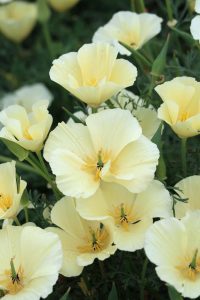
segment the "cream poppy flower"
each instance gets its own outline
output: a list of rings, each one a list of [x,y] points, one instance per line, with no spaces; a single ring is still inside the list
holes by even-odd
[[[185,297],[194,299],[200,296],[200,237],[199,233],[200,223],[200,210],[187,215],[181,220],[170,218],[159,221],[154,223],[147,232],[145,242],[145,252],[150,261],[157,265],[156,270],[158,276],[162,280],[175,287],[175,289]]]
[[[5,5],[1,7],[0,8],[0,31],[9,39],[15,42],[20,42],[24,40],[30,33],[35,25],[37,20],[37,5],[34,3],[30,3],[23,1],[15,1],[13,2]]]
[[[32,110],[32,106],[37,102],[43,100],[47,100],[50,104],[53,99],[53,95],[51,93],[46,87],[43,83],[37,83],[35,84],[23,86],[18,89],[12,93],[9,93],[4,96],[1,100],[2,106],[2,108],[6,108],[11,105],[17,104],[22,106],[27,110],[25,111],[29,112]]]
[[[199,134],[200,132],[200,83],[191,77],[177,77],[172,80],[159,85],[155,89],[156,91],[162,99],[164,103],[160,107],[158,110],[158,117],[163,120],[170,125],[174,132],[181,138],[186,138],[194,136]]]
[[[0,137],[10,140],[18,144],[23,147],[23,148],[34,152],[38,151],[42,149],[44,140],[45,140],[51,126],[52,122],[52,117],[49,113],[47,108],[48,106],[48,101],[40,101],[35,103],[32,107],[32,112],[27,112],[23,106],[17,105],[12,105],[0,112],[0,121],[5,127],[2,128],[0,132]]]
[[[186,215],[187,212],[190,212],[196,210],[200,210],[200,201],[199,197],[200,191],[200,176],[196,175],[195,175],[183,179],[174,186],[180,190],[176,190],[176,191],[180,196],[183,199],[187,199],[187,202],[184,202],[178,201],[175,206],[175,210],[176,216],[177,218],[181,218]]]
[[[80,1],[78,0],[48,0],[48,2],[52,7],[54,9],[59,12],[62,12],[70,9],[74,6]]]
[[[73,52],[63,55],[59,58],[53,61],[53,65],[50,71],[50,78],[54,81],[62,86],[72,94],[84,102],[92,106],[97,106],[111,97],[116,94],[125,87],[132,86],[137,76],[137,68],[129,62],[123,59],[117,59],[117,52],[113,47],[108,44],[98,42],[100,43],[86,44],[81,47],[78,52]]]
[[[98,222],[100,221],[89,221],[82,219],[76,210],[74,199],[65,197],[56,203],[51,212],[51,219],[54,224],[61,228],[51,227],[47,228],[46,230],[56,233],[60,238],[62,244],[64,260],[60,273],[65,276],[69,277],[74,276],[78,276],[82,271],[84,266],[92,264],[95,259],[104,260],[114,253],[117,248],[113,245],[112,224],[108,221]]]
[[[0,164],[0,219],[5,219],[14,218],[18,213],[20,209],[20,203],[21,197],[26,187],[26,182],[20,179],[20,180],[17,187],[16,176],[15,162],[13,160],[12,162],[8,162],[6,163]]]
[[[159,156],[158,147],[141,134],[141,128],[136,120],[129,111],[118,109],[108,109],[89,116],[86,120],[86,126],[79,123],[66,124],[62,121],[50,134],[44,148],[44,157],[49,163],[53,172],[56,176],[56,183],[61,192],[65,195],[80,198],[86,198],[95,193],[99,186],[101,181],[115,182],[124,186],[129,190],[137,193],[145,189],[154,176]]]
[[[194,39],[199,41],[200,42],[200,15],[198,15],[194,17],[191,22],[190,31]],[[196,0],[194,9],[195,9],[196,12],[200,14],[200,0]]]
[[[103,220],[108,218],[112,220],[114,224],[114,236],[113,240],[118,249],[128,251],[135,251],[144,247],[144,239],[146,231],[153,222],[153,217],[168,217],[172,216],[172,202],[169,193],[159,181],[152,181],[144,192],[137,194],[130,193],[127,189],[119,185],[110,183],[102,183],[100,187],[94,195],[85,199],[76,199],[77,210],[82,217],[89,220]]]
[[[38,300],[42,298],[46,298],[52,291],[52,287],[56,282],[58,277],[58,273],[62,263],[62,255],[61,244],[57,235],[46,231],[34,226],[11,226],[7,225],[4,229],[0,230],[0,242],[1,246],[0,253],[0,258],[1,262],[0,267],[0,288],[4,295],[1,299],[8,300],[24,300],[29,299],[34,300]]]
[[[95,33],[93,37],[93,41],[101,41],[108,42],[115,46],[119,52],[123,55],[129,55],[132,53],[118,43],[121,42],[135,49],[139,49],[147,42],[155,36],[161,31],[161,25],[162,19],[155,14],[145,13],[138,14],[134,12],[126,11],[121,11],[114,14],[110,21],[104,26],[99,28]]]

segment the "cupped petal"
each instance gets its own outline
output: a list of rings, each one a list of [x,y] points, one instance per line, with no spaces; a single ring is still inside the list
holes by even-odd
[[[96,179],[95,174],[88,167],[83,160],[71,152],[64,150],[59,149],[52,152],[49,162],[52,170],[52,171],[56,176],[56,183],[59,189],[64,195],[79,198],[81,197],[86,198],[90,196],[95,193],[99,186],[100,180]]]
[[[161,182],[157,181],[158,180],[153,180],[148,186],[145,190],[137,195],[133,210],[134,210],[136,214],[138,219],[147,217],[154,218],[160,217],[161,218],[167,218],[171,216],[172,216],[172,204],[173,206],[172,200],[168,191]]]
[[[75,200],[71,198],[67,197],[64,197],[56,203],[53,208],[51,212],[51,218],[52,222],[61,228],[70,236],[74,238],[74,240],[78,240],[82,238],[85,234],[85,226],[83,221],[77,212],[75,208]]]
[[[0,194],[1,194],[12,197],[16,195],[17,194],[17,190],[16,175],[15,161],[11,161],[13,162],[9,162],[0,164]]]
[[[200,176],[196,175],[192,176],[190,176],[179,181],[175,186],[175,188],[178,188],[177,192],[183,199],[187,199],[187,202],[184,202],[178,201],[175,206],[176,218],[181,218],[185,216],[187,212],[191,211],[198,210],[200,209],[200,200],[198,196],[200,193]]]
[[[154,14],[148,13],[141,13],[140,15],[139,13],[140,29],[140,37],[138,45],[138,49],[139,48],[148,41],[158,34],[161,30],[161,24],[163,20],[163,19]]]
[[[77,53],[75,52],[71,52],[61,56],[57,59],[53,61],[53,66],[51,67],[49,75],[50,75],[51,80],[59,84],[69,91],[82,85],[82,76],[80,68],[77,59]]]
[[[96,82],[97,83],[102,80],[104,79],[108,82],[117,57],[117,53],[116,49],[107,43],[99,42],[95,42],[97,43],[87,44],[83,45],[79,50],[77,54],[77,57],[78,63],[80,67],[83,80],[83,85],[88,86],[92,84],[92,82]]]
[[[186,138],[198,135],[200,134],[200,113],[197,114],[189,118],[185,121],[181,122],[178,122],[172,126],[172,128],[177,135],[181,138]]]
[[[50,227],[45,230],[56,233],[59,237],[61,241],[62,245],[63,258],[63,262],[62,267],[60,271],[60,274],[67,277],[77,276],[81,274],[83,267],[77,264],[78,248],[77,249],[78,246],[77,239],[72,236],[64,231],[58,228],[52,227]]]
[[[110,81],[114,82],[118,84],[124,88],[131,86],[132,86],[136,79],[137,75],[137,70],[135,66],[131,63],[128,61],[124,59],[117,59],[115,63],[110,77]]]
[[[153,222],[152,218],[146,217],[134,224],[129,224],[128,229],[125,230],[122,226],[118,227],[115,228],[114,235],[114,242],[119,250],[132,252],[143,248],[144,246],[145,235],[148,229],[152,223]]]
[[[190,31],[194,39],[200,41],[200,29],[199,31],[200,25],[200,16],[198,16],[200,15],[196,16],[192,19],[190,27]]]
[[[52,154],[56,151],[60,149],[61,150],[65,149],[75,155],[79,156],[82,160],[86,160],[89,156],[90,158],[95,155],[95,151],[93,147],[89,132],[86,126],[77,123],[69,124],[63,122],[58,124],[58,126],[52,131],[50,133],[45,145],[44,150],[44,158],[49,162]]]
[[[169,100],[167,100],[159,107],[158,112],[158,118],[165,121],[167,123],[171,126],[175,124],[176,124],[178,118],[179,112],[179,108],[177,104],[177,103],[174,102]]]
[[[116,158],[122,149],[128,144],[136,140],[140,137],[142,129],[139,125],[137,120],[133,117],[129,111],[116,108],[111,110],[104,110],[96,114],[92,114],[86,119],[86,123],[96,152],[97,153],[102,150],[106,153],[111,155],[112,159]]]
[[[148,230],[145,238],[145,247],[144,245],[145,252],[150,261],[159,266],[176,267],[180,260],[180,254],[184,255],[186,252],[187,243],[187,239],[185,227],[180,221],[174,218],[169,218],[159,221],[155,222]]]
[[[159,151],[156,145],[143,136],[141,136],[138,140],[133,142],[129,144],[121,151],[116,159],[112,164],[110,173],[103,177],[103,180],[108,181],[112,181],[123,185],[130,191],[134,193],[138,193],[145,189],[151,180],[153,179],[156,168],[158,161],[159,155]]]

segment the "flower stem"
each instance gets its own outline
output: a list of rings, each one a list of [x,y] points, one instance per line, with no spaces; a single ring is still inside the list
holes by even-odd
[[[38,172],[33,168],[27,164],[26,164],[22,162],[16,161],[16,166],[21,169],[25,171],[27,171],[31,173],[34,172],[32,173],[38,174]],[[12,161],[12,159],[8,157],[0,155],[0,162],[7,162]]]
[[[28,209],[27,207],[24,207],[25,220],[27,224],[29,222]]]
[[[47,22],[43,22],[42,25],[42,29],[44,38],[48,49],[51,60],[53,60],[54,56],[54,52],[53,49],[51,36],[49,32],[48,24]]]
[[[172,21],[173,20],[173,16],[172,7],[171,0],[165,0],[165,3],[168,17],[169,21]]]
[[[16,217],[18,216],[14,217],[14,219],[15,223],[19,226],[21,226],[21,223],[20,223],[18,218]]]
[[[187,148],[187,138],[182,138],[181,141],[181,156],[182,166],[183,176],[186,177],[187,175],[187,164],[186,160]]]
[[[145,277],[148,263],[148,259],[146,256],[143,264],[143,266],[141,276],[140,291],[140,300],[144,300],[144,295],[145,281]]]
[[[144,0],[138,0],[138,3],[140,12],[145,12],[145,7]]]

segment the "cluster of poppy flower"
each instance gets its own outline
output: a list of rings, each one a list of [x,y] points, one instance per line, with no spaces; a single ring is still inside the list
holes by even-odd
[[[163,119],[182,140],[200,134],[200,83],[190,77],[177,77],[154,88],[164,102],[157,111],[151,106],[146,107],[142,98],[124,89],[133,85],[137,75],[137,68],[126,59],[117,59],[118,50],[123,55],[131,54],[121,43],[136,49],[160,32],[162,19],[150,13],[117,12],[109,22],[94,34],[93,43],[82,46],[79,51],[65,54],[54,61],[50,71],[50,78],[62,86],[80,100],[88,104],[87,114],[79,112],[66,123],[60,122],[55,129],[49,133],[53,118],[48,111],[48,106],[53,96],[40,84],[20,88],[13,94],[6,95],[2,100],[2,110],[0,114],[1,129],[0,136],[9,145],[17,145],[15,149],[28,151],[25,158],[29,164],[37,169],[39,175],[45,175],[55,193],[57,200],[50,213],[50,222],[55,225],[42,230],[32,223],[16,226],[12,224],[23,207],[20,201],[26,186],[26,181],[16,179],[15,161],[0,164],[0,219],[4,220],[3,227],[0,231],[0,260],[0,288],[3,294],[3,299],[35,299],[44,298],[51,292],[59,273],[67,277],[80,275],[85,266],[93,263],[94,259],[104,260],[115,253],[117,249],[131,252],[144,248],[146,255],[157,266],[156,271],[160,279],[175,287],[184,297],[195,298],[200,295],[200,244],[198,237],[200,218],[200,203],[197,196],[200,182],[200,175],[187,177],[178,182],[175,187],[180,198],[187,198],[188,202],[177,202],[174,208],[172,199],[164,184],[154,178],[159,158],[159,149],[151,140],[161,124]],[[49,175],[44,161],[40,154],[41,150],[53,173]],[[162,219],[153,223],[154,218]]]

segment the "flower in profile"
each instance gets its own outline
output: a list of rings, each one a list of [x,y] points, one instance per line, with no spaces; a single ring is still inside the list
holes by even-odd
[[[26,182],[20,179],[20,180],[17,185],[16,178],[16,174],[15,163],[13,160],[12,162],[8,162],[6,163],[0,164],[0,219],[7,219],[14,218],[18,213],[20,209],[20,201],[25,188],[26,188]]]
[[[12,141],[16,143],[25,149],[35,152],[42,149],[44,140],[45,140],[51,126],[52,122],[52,117],[49,113],[47,107],[48,109],[48,101],[40,101],[35,103],[32,107],[31,112],[27,112],[23,106],[17,105],[12,105],[6,108],[0,112],[0,121],[4,126],[0,132],[0,136],[8,140]]]
[[[74,6],[80,1],[78,0],[48,0],[48,2],[52,7],[54,9],[59,12],[63,12],[70,9]]]
[[[11,299],[15,300],[22,299],[28,299],[39,300],[41,297],[46,298],[52,291],[52,287],[56,282],[58,277],[58,273],[62,263],[62,253],[61,244],[57,235],[54,234],[34,226],[11,226],[7,225],[4,229],[0,230],[0,241],[1,245],[0,258],[1,262],[0,273],[0,283],[1,291],[3,295],[2,299]]]
[[[36,24],[38,11],[37,10],[37,5],[34,3],[30,3],[23,1],[15,1],[11,3],[9,3],[1,7],[0,8],[0,31],[9,39],[15,42],[20,42],[24,40],[30,33],[35,25]]]
[[[194,17],[191,22],[190,30],[192,35],[194,39],[199,41],[200,43],[200,15],[198,15]],[[198,13],[200,14],[200,1],[198,0],[196,0],[194,10]]]
[[[77,98],[90,105],[95,107],[107,100],[112,96],[116,94],[125,87],[132,86],[137,76],[137,71],[136,67],[126,60],[122,59],[117,59],[117,52],[113,47],[106,43],[98,42],[99,43],[86,44],[81,47],[78,52],[71,52],[63,55],[59,58],[53,61],[53,65],[50,70],[50,78],[54,81],[62,86]]]
[[[129,55],[132,53],[119,43],[119,41],[123,43],[134,49],[139,49],[147,42],[155,36],[161,31],[161,25],[162,19],[155,14],[145,13],[138,14],[134,12],[126,11],[121,11],[114,14],[110,21],[104,26],[99,28],[95,33],[93,37],[93,41],[101,41],[108,42],[115,46],[119,51],[123,55]]]
[[[5,108],[11,105],[17,104],[23,106],[29,113],[32,109],[32,106],[37,102],[42,100],[49,101],[49,105],[53,99],[53,95],[51,93],[44,84],[40,83],[35,84],[23,86],[16,90],[12,93],[7,94],[1,99],[2,107]]]
[[[145,240],[145,246],[144,248],[147,256],[152,263],[156,264],[156,271],[159,278],[172,286],[185,297],[194,299],[200,296],[200,242],[199,238],[200,218],[200,211],[195,211],[197,212],[190,213],[180,220],[173,218],[165,219],[154,223],[147,232]]]
[[[170,125],[173,131],[181,138],[186,138],[194,136],[199,134],[200,132],[200,83],[191,77],[177,77],[169,81],[157,86],[155,89],[164,102],[158,110],[158,117],[163,120]]]
[[[46,230],[56,233],[59,237],[61,241],[63,250],[63,264],[60,273],[67,277],[79,275],[82,271],[84,266],[92,264],[95,259],[104,260],[115,252],[117,248],[113,245],[112,224],[108,221],[89,221],[82,219],[76,210],[74,200],[71,198],[64,197],[56,203],[51,212],[51,221],[60,228],[52,227],[47,228]]]
[[[159,152],[157,146],[141,134],[141,128],[137,120],[131,115],[130,111],[117,108],[100,111],[87,117],[85,126],[79,123],[66,124],[62,121],[50,134],[44,148],[44,157],[49,163],[53,172],[56,176],[56,182],[59,189],[64,195],[79,198],[86,198],[95,193],[99,186],[101,181],[114,182],[118,183],[122,185],[132,192],[138,193],[146,188],[149,183],[153,178],[159,156]]]
[[[186,200],[184,201],[177,201],[175,207],[176,218],[181,218],[185,216],[187,212],[191,212],[196,210],[200,210],[200,203],[199,199],[200,187],[200,176],[196,175],[195,175],[184,178],[175,185],[176,191],[182,199]]]
[[[114,224],[113,229],[113,240],[118,249],[128,251],[135,251],[144,247],[144,239],[146,231],[153,222],[153,218],[158,217],[168,217],[172,216],[172,202],[169,193],[161,183],[157,181],[152,181],[148,186],[146,190],[138,194],[131,193],[122,186],[110,183],[102,183],[100,187],[94,195],[85,199],[76,199],[77,210],[82,217],[89,220],[97,220],[101,221],[110,218]]]

